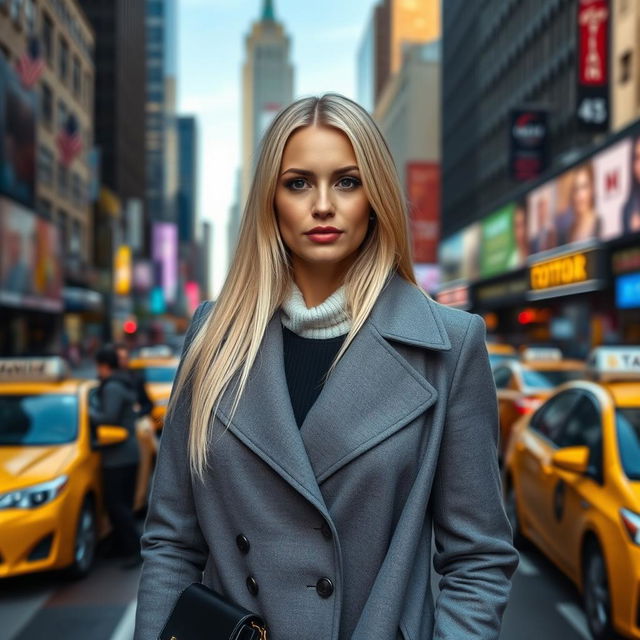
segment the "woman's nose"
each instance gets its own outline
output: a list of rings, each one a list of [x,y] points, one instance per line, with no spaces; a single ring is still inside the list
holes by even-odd
[[[317,191],[317,198],[314,204],[313,211],[314,217],[323,218],[333,216],[335,212],[333,204],[330,197],[329,189],[321,186]]]

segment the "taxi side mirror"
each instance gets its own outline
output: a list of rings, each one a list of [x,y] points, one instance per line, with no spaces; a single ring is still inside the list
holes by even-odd
[[[108,446],[118,444],[126,441],[129,437],[129,431],[124,427],[113,425],[101,425],[97,427],[97,444],[100,446]]]
[[[590,452],[588,446],[575,446],[571,447],[565,447],[558,450],[553,454],[551,461],[553,466],[560,469],[578,474],[584,474],[587,472]]]

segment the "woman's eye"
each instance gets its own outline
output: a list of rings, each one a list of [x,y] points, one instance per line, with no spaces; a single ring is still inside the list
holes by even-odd
[[[291,180],[286,183],[287,188],[294,191],[298,191],[303,190],[306,186],[306,180],[301,178],[297,178]]]
[[[341,189],[347,190],[356,188],[356,187],[360,186],[360,182],[357,178],[353,177],[345,177],[340,179],[337,186]]]

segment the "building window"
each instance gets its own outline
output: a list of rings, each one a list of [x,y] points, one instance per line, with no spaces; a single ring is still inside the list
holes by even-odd
[[[79,175],[75,172],[73,172],[71,178],[71,197],[74,204],[81,206],[85,205],[85,201],[83,189],[83,184],[82,180]]]
[[[80,61],[78,57],[74,55],[73,62],[73,70],[72,77],[73,91],[75,96],[79,97],[81,93],[81,70]]]
[[[17,24],[19,24],[20,12],[21,8],[22,0],[10,0],[10,16],[13,21]]]
[[[60,245],[63,250],[63,252],[67,252],[68,248],[68,234],[67,230],[68,224],[68,214],[64,210],[60,209],[58,212],[58,219],[57,223],[60,234]]]
[[[53,22],[47,13],[43,13],[42,26],[42,42],[46,59],[51,65],[53,54]]]
[[[92,76],[88,73],[84,73],[84,81],[83,85],[84,91],[84,95],[85,107],[92,107]]]
[[[40,145],[38,149],[38,182],[42,184],[51,186],[53,185],[54,161],[54,154],[50,149],[42,145]]]
[[[82,239],[82,227],[81,223],[77,220],[73,218],[71,226],[71,233],[69,239],[69,253],[72,255],[79,256],[81,253]]]
[[[44,198],[39,198],[37,205],[37,210],[42,216],[48,220],[52,220],[52,205],[50,201]]]
[[[63,101],[59,100],[58,103],[58,126],[61,130],[66,124],[69,113],[65,104]]]
[[[35,33],[36,25],[36,11],[35,0],[26,0],[24,6],[24,11],[25,25],[28,32],[32,34]]]
[[[67,167],[62,164],[63,163],[58,162],[57,173],[57,187],[59,195],[66,197],[68,193],[69,189],[69,171]]]
[[[625,84],[631,80],[632,74],[632,51],[628,50],[621,54],[620,59],[620,71],[619,84]]]
[[[163,16],[163,1],[153,0],[147,4],[147,16]]]
[[[53,101],[51,88],[44,80],[41,84],[41,111],[43,120],[46,126],[51,127],[53,120]]]
[[[60,37],[59,42],[59,74],[62,81],[66,83],[67,81],[69,66],[69,47],[67,42],[64,38]]]

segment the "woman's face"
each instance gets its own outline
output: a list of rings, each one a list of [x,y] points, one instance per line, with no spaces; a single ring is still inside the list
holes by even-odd
[[[573,193],[573,206],[576,213],[580,214],[589,213],[592,207],[593,197],[593,186],[591,182],[590,176],[588,171],[583,169],[578,170],[574,178]]]
[[[357,252],[366,236],[371,208],[364,191],[353,147],[345,134],[334,128],[314,125],[302,128],[293,133],[285,146],[276,189],[275,206],[279,229],[284,243],[290,251],[294,270],[302,265],[341,265],[346,271],[356,258]]]

